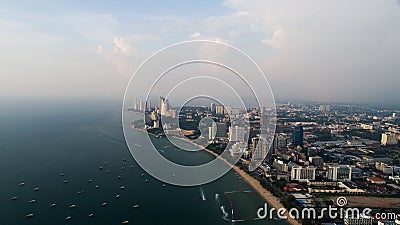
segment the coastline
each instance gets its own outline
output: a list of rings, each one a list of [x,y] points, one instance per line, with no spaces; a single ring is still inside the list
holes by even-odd
[[[243,181],[247,183],[249,185],[268,203],[269,207],[276,208],[274,209],[284,208],[284,206],[280,203],[279,199],[270,192],[263,187],[262,186],[259,181],[254,178],[238,167],[233,165],[225,160],[222,160],[226,163],[236,172],[242,177]],[[209,149],[205,148],[201,146],[179,137],[173,137],[175,138],[184,141],[189,142],[192,144],[196,145],[200,148],[202,149],[206,152],[216,157],[220,156]],[[284,215],[288,218],[286,219],[285,219],[289,224],[294,225],[300,225],[302,224],[298,221],[292,218],[288,215],[288,211],[287,209]],[[146,130],[132,127],[133,129],[150,134],[154,136],[156,135],[146,132]]]

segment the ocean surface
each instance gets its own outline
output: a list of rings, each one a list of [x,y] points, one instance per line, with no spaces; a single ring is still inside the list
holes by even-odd
[[[288,224],[284,221],[274,220],[262,221],[250,221],[256,216],[257,208],[264,206],[264,200],[236,174],[232,171],[212,183],[195,187],[180,187],[162,183],[145,172],[137,165],[126,146],[121,128],[121,108],[118,103],[100,102],[68,102],[2,103],[0,110],[0,225],[21,225],[26,224],[47,225],[66,224],[72,225],[87,224],[122,224],[125,220],[132,224],[176,224],[210,225],[231,224],[231,204],[234,209],[236,219],[250,219],[246,222],[235,222],[239,224]],[[168,156],[182,162],[199,163],[212,160],[212,155],[202,151],[195,159],[189,155],[181,155],[174,157],[175,152],[180,152],[172,146],[164,149]],[[163,146],[165,139],[154,140]],[[34,214],[30,219],[25,215]],[[248,192],[230,192],[239,190]],[[37,186],[39,191],[33,191]],[[54,203],[56,207],[49,207]],[[70,208],[71,204],[77,207]],[[17,196],[16,200],[10,199]]]

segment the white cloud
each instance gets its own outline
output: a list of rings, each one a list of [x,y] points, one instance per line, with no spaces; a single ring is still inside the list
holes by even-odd
[[[198,32],[196,32],[192,34],[188,37],[191,38],[197,38],[201,36],[202,35]]]

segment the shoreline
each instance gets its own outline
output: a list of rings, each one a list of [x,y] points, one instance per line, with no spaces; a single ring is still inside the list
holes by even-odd
[[[237,173],[241,176],[243,181],[245,182],[255,190],[259,195],[261,197],[268,203],[269,207],[277,209],[281,208],[285,208],[284,207],[277,197],[267,190],[260,184],[260,182],[235,165],[233,165],[225,160],[222,160],[226,163]],[[192,144],[196,145],[203,150],[208,153],[218,158],[220,156],[219,155],[209,149],[205,148],[203,148],[203,146],[198,145],[187,140],[179,137],[173,137],[175,138],[184,141],[189,142]],[[288,211],[287,208],[284,215],[288,218],[284,220],[286,221],[292,225],[300,225],[302,224],[298,221],[292,218],[288,215]],[[145,129],[133,128],[132,126],[133,129],[150,134],[151,135],[155,136],[154,134],[148,133]]]

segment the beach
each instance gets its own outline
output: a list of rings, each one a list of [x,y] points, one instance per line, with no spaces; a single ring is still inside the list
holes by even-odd
[[[209,149],[203,147],[186,139],[178,137],[174,137],[176,138],[185,141],[189,142],[192,144],[196,145],[200,148],[212,155],[216,157],[220,157],[220,159],[229,165],[236,172],[241,176],[243,180],[253,188],[269,205],[271,207],[276,209],[277,210],[284,207],[277,197],[263,187],[258,180],[254,178],[238,167],[233,165],[227,161],[223,159],[217,154]],[[298,221],[290,217],[287,209],[285,214],[284,214],[287,218],[287,222],[293,225],[300,225],[302,224]]]

